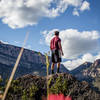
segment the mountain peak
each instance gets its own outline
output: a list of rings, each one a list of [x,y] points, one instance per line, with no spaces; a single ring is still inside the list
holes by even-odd
[[[81,80],[85,80],[91,84],[93,83],[93,82],[96,78],[100,78],[100,59],[98,59],[93,62],[95,63],[90,63],[90,64],[86,62],[84,63],[86,64],[83,64],[76,69],[75,70],[74,69],[72,73],[77,79],[83,81]],[[88,66],[88,64],[89,64],[89,65]]]
[[[71,74],[76,75],[77,74],[77,76],[81,76],[79,75],[78,74],[81,74],[83,71],[84,70],[90,67],[92,64],[91,62],[85,62],[78,67],[70,72]]]
[[[1,40],[0,43],[1,44],[2,44]]]
[[[82,64],[85,65],[91,64],[91,62],[87,62],[87,61]]]

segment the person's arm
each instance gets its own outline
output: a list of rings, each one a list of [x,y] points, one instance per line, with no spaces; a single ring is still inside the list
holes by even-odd
[[[63,57],[64,54],[62,48],[61,41],[59,41],[58,44],[62,54]]]
[[[50,46],[50,50],[52,50],[52,46],[51,45],[52,45],[52,41],[50,41]]]

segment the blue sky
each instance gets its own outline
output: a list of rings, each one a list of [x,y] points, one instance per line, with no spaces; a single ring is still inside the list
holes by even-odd
[[[45,52],[49,51],[49,44],[48,46],[49,40],[47,42],[46,38],[48,38],[48,35],[53,34],[53,30],[57,29],[61,31],[62,35],[66,35],[67,36],[65,40],[64,38],[62,45],[68,38],[68,36],[64,33],[66,32],[73,37],[74,40],[75,36],[74,33],[70,33],[72,32],[76,32],[75,35],[76,33],[80,32],[79,34],[79,38],[83,31],[85,31],[87,34],[87,36],[91,36],[88,34],[91,34],[93,41],[91,40],[92,41],[87,40],[86,45],[92,45],[93,43],[93,46],[90,46],[90,48],[87,48],[88,46],[84,47],[86,48],[84,51],[81,51],[80,46],[79,47],[75,44],[76,48],[75,48],[70,47],[66,44],[68,44],[68,41],[67,41],[64,49],[74,49],[76,50],[69,52],[72,53],[68,55],[69,51],[67,52],[64,50],[65,52],[65,58],[67,59],[71,59],[69,61],[67,60],[65,63],[66,67],[68,64],[69,68],[70,69],[71,69],[70,66],[74,66],[73,67],[72,69],[76,67],[80,64],[82,63],[86,60],[90,61],[94,61],[99,55],[99,47],[100,37],[99,39],[100,31],[100,6],[100,0],[60,0],[65,2],[64,3],[62,6],[61,3],[59,0],[54,0],[54,3],[52,0],[48,0],[48,2],[45,0],[42,2],[44,0],[33,1],[35,0],[28,0],[31,2],[27,2],[27,4],[31,11],[27,11],[29,10],[27,7],[23,6],[24,0],[20,0],[23,2],[19,3],[18,0],[12,1],[14,0],[9,0],[9,4],[7,1],[8,0],[1,0],[0,5],[1,10],[0,13],[0,40],[7,42],[10,44],[18,46],[22,46],[26,33],[26,32],[30,32],[28,40],[26,46],[28,48],[35,51]],[[18,10],[22,11],[23,15],[20,15]],[[94,40],[94,35],[92,34],[96,34],[96,39]],[[7,3],[6,6],[2,7],[3,3],[4,4]],[[13,3],[18,3],[18,5],[16,4],[15,6],[17,7],[12,6],[15,4]],[[80,43],[86,42],[82,41],[81,41],[79,39]],[[53,12],[53,11],[53,6],[55,10],[55,12]],[[73,13],[74,11],[78,12],[74,14]],[[70,42],[69,44],[72,43],[70,39],[69,43]],[[81,63],[74,63],[77,62],[80,61]],[[63,38],[65,36],[61,36],[63,40]],[[46,35],[42,34],[45,32]],[[84,1],[86,3],[83,5]],[[90,59],[85,59],[89,57]],[[97,32],[92,32],[92,31],[96,31]],[[96,43],[96,47],[94,45]],[[94,50],[96,48],[98,49],[96,50]],[[51,3],[51,6],[47,6],[50,5]],[[81,38],[84,40],[83,37]],[[74,56],[70,55],[73,54]],[[33,4],[33,5],[30,4],[34,3]],[[60,6],[59,7],[59,8],[56,7]],[[42,9],[43,7],[43,10],[40,10]],[[76,29],[77,31],[77,32],[75,31]],[[89,33],[87,33],[87,32],[91,32]],[[78,43],[78,41],[75,42]],[[91,49],[93,49],[92,52]],[[86,58],[83,57],[86,56]],[[34,6],[39,6],[37,7]],[[77,49],[75,49],[78,48],[78,51]],[[20,4],[20,8],[19,6]]]

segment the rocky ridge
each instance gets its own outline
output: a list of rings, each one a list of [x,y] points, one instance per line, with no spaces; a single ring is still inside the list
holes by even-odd
[[[70,95],[72,98],[72,100],[100,100],[100,94],[96,93],[95,91],[91,89],[88,83],[84,81],[80,82],[81,81],[76,80],[76,78],[71,75],[67,73],[59,73],[61,74],[56,74],[48,76],[49,80],[49,92],[51,93],[60,94],[58,93],[63,93],[65,96],[70,94]],[[14,81],[12,83],[11,87],[10,87],[8,95],[6,100],[24,100],[24,98],[26,98],[25,100],[41,100],[42,96],[45,96],[45,98],[47,94],[46,83],[46,77],[35,76],[31,75],[26,75],[22,77],[21,77]]]

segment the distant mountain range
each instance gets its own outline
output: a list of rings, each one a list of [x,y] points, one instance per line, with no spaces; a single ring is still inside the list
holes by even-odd
[[[84,72],[85,70],[89,69],[92,64],[91,62],[86,62],[80,65],[80,66],[75,69],[70,71],[70,73],[76,77],[77,79],[82,80],[87,80],[87,76],[88,78],[87,74],[85,77]]]
[[[83,81],[84,80],[88,82],[88,84],[89,82],[91,86],[95,89],[100,92],[100,59],[96,59],[98,60],[94,61],[94,63],[86,62],[85,63],[81,65],[77,68],[71,71],[70,73],[78,79],[78,80]]]
[[[98,60],[94,61],[94,63],[86,62],[75,69],[70,72],[72,74],[80,80],[88,80],[86,81],[91,82],[93,78],[93,81],[95,77],[96,78],[100,77],[100,59],[96,59]],[[92,78],[91,79],[91,80],[88,79]]]
[[[22,55],[21,60],[20,62],[14,78],[16,78],[26,74],[30,74],[44,76],[46,75],[46,70],[45,57],[44,55],[40,53],[41,55],[40,57],[39,52],[34,51],[26,49],[24,49],[24,51]],[[16,60],[21,48],[16,46],[11,45],[2,43],[1,41],[0,44],[0,75],[5,79],[9,77],[13,68],[14,64],[15,64]],[[62,64],[61,71],[64,72],[68,72],[68,71]],[[49,73],[50,71],[50,66],[49,68]],[[55,70],[56,72],[56,67]]]

